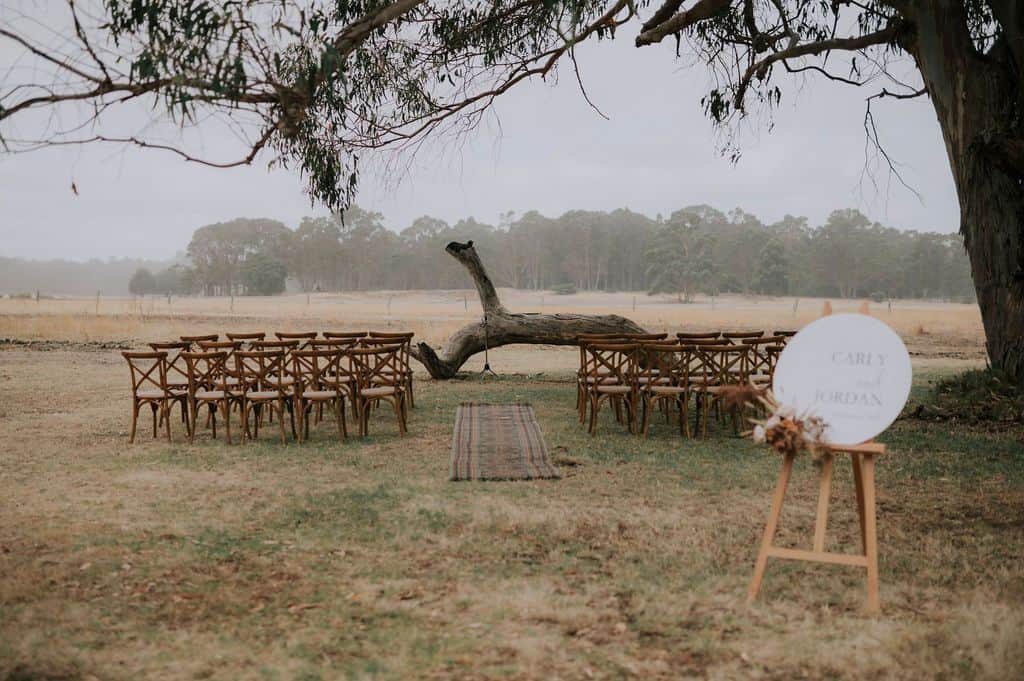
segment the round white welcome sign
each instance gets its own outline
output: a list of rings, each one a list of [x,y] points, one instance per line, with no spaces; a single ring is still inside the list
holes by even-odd
[[[824,317],[808,325],[793,337],[779,357],[773,380],[773,392],[782,405],[792,407],[798,412],[820,416],[827,426],[823,439],[832,445],[852,445],[867,441],[884,431],[897,418],[909,395],[912,373],[909,355],[900,337],[886,324],[869,316],[858,314],[840,314]]]

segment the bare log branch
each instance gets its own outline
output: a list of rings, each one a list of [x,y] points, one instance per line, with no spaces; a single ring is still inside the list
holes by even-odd
[[[450,242],[445,250],[469,271],[479,294],[485,315],[486,329],[483,322],[470,323],[450,337],[439,353],[426,343],[421,342],[411,353],[435,379],[452,379],[469,358],[485,349],[511,344],[575,345],[579,335],[589,333],[643,333],[643,329],[631,320],[617,315],[602,315],[511,313],[502,304],[488,274],[471,241],[466,243]]]

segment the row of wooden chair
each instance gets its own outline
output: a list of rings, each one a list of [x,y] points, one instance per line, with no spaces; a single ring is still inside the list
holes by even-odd
[[[607,402],[613,406],[617,420],[622,421],[623,413],[630,432],[648,434],[652,407],[659,406],[668,416],[676,411],[681,435],[690,437],[689,408],[692,397],[697,409],[696,427],[705,438],[708,431],[708,415],[713,409],[722,414],[721,397],[729,385],[753,385],[759,388],[770,387],[779,354],[795,332],[777,332],[767,335],[763,332],[729,332],[681,333],[669,340],[668,333],[584,335],[579,336],[580,366],[577,376],[577,405],[579,421],[595,435],[600,407]],[[738,412],[731,408],[734,428],[738,427]]]
[[[284,421],[287,410],[295,440],[308,439],[311,420],[322,418],[324,408],[333,409],[340,437],[347,437],[344,402],[348,399],[362,435],[367,435],[370,410],[386,402],[395,410],[401,435],[406,434],[407,408],[412,406],[412,372],[408,362],[413,333],[327,332],[324,339],[316,339],[316,331],[300,334],[280,332],[276,341],[267,341],[263,333],[228,333],[228,341],[220,341],[218,335],[182,336],[179,341],[150,343],[151,352],[124,352],[132,377],[132,422],[130,440],[134,440],[139,413],[147,404],[152,409],[154,438],[161,423],[170,441],[170,413],[177,403],[190,440],[194,441],[199,410],[205,405],[208,409],[207,423],[216,439],[217,414],[223,419],[226,437],[230,444],[231,412],[239,411],[243,438],[257,437],[264,415],[271,421],[277,415],[282,442],[286,441]]]

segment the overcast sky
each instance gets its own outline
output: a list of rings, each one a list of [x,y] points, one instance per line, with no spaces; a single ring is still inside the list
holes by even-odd
[[[743,156],[736,166],[720,156],[717,135],[698,102],[707,89],[707,71],[675,60],[673,46],[634,49],[631,35],[583,46],[578,55],[588,93],[610,120],[600,117],[584,102],[570,70],[564,68],[556,85],[539,81],[523,85],[503,97],[486,125],[460,147],[436,144],[422,151],[399,179],[372,172],[363,176],[358,203],[383,213],[390,228],[400,230],[421,214],[453,221],[469,216],[495,224],[501,212],[537,210],[552,217],[571,209],[608,210],[624,207],[653,216],[701,202],[725,210],[739,207],[771,222],[788,213],[807,216],[813,225],[821,223],[834,208],[857,207],[874,220],[900,228],[949,232],[958,229],[958,209],[944,147],[931,105],[926,99],[877,102],[874,107],[882,139],[920,198],[879,172],[877,190],[865,175],[864,98],[871,92],[810,79],[798,93],[791,87],[771,131],[754,125],[743,135]],[[240,216],[277,218],[293,228],[303,216],[325,213],[322,207],[311,206],[297,172],[266,169],[269,154],[247,168],[219,170],[188,164],[167,153],[107,146],[51,150],[15,156],[0,154],[0,255],[76,259],[113,256],[167,258],[184,249],[194,228]],[[245,154],[235,139],[212,127],[193,146],[221,159]],[[117,114],[126,134],[146,129],[149,113],[140,106]],[[0,69],[13,53],[0,45]],[[80,195],[70,192],[74,180]]]

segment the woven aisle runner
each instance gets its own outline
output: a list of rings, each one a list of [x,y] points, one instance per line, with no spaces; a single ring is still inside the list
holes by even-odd
[[[543,436],[533,410],[529,404],[506,404],[462,403],[457,410],[453,438],[450,480],[504,480],[550,478],[558,478],[559,474],[551,463]]]

